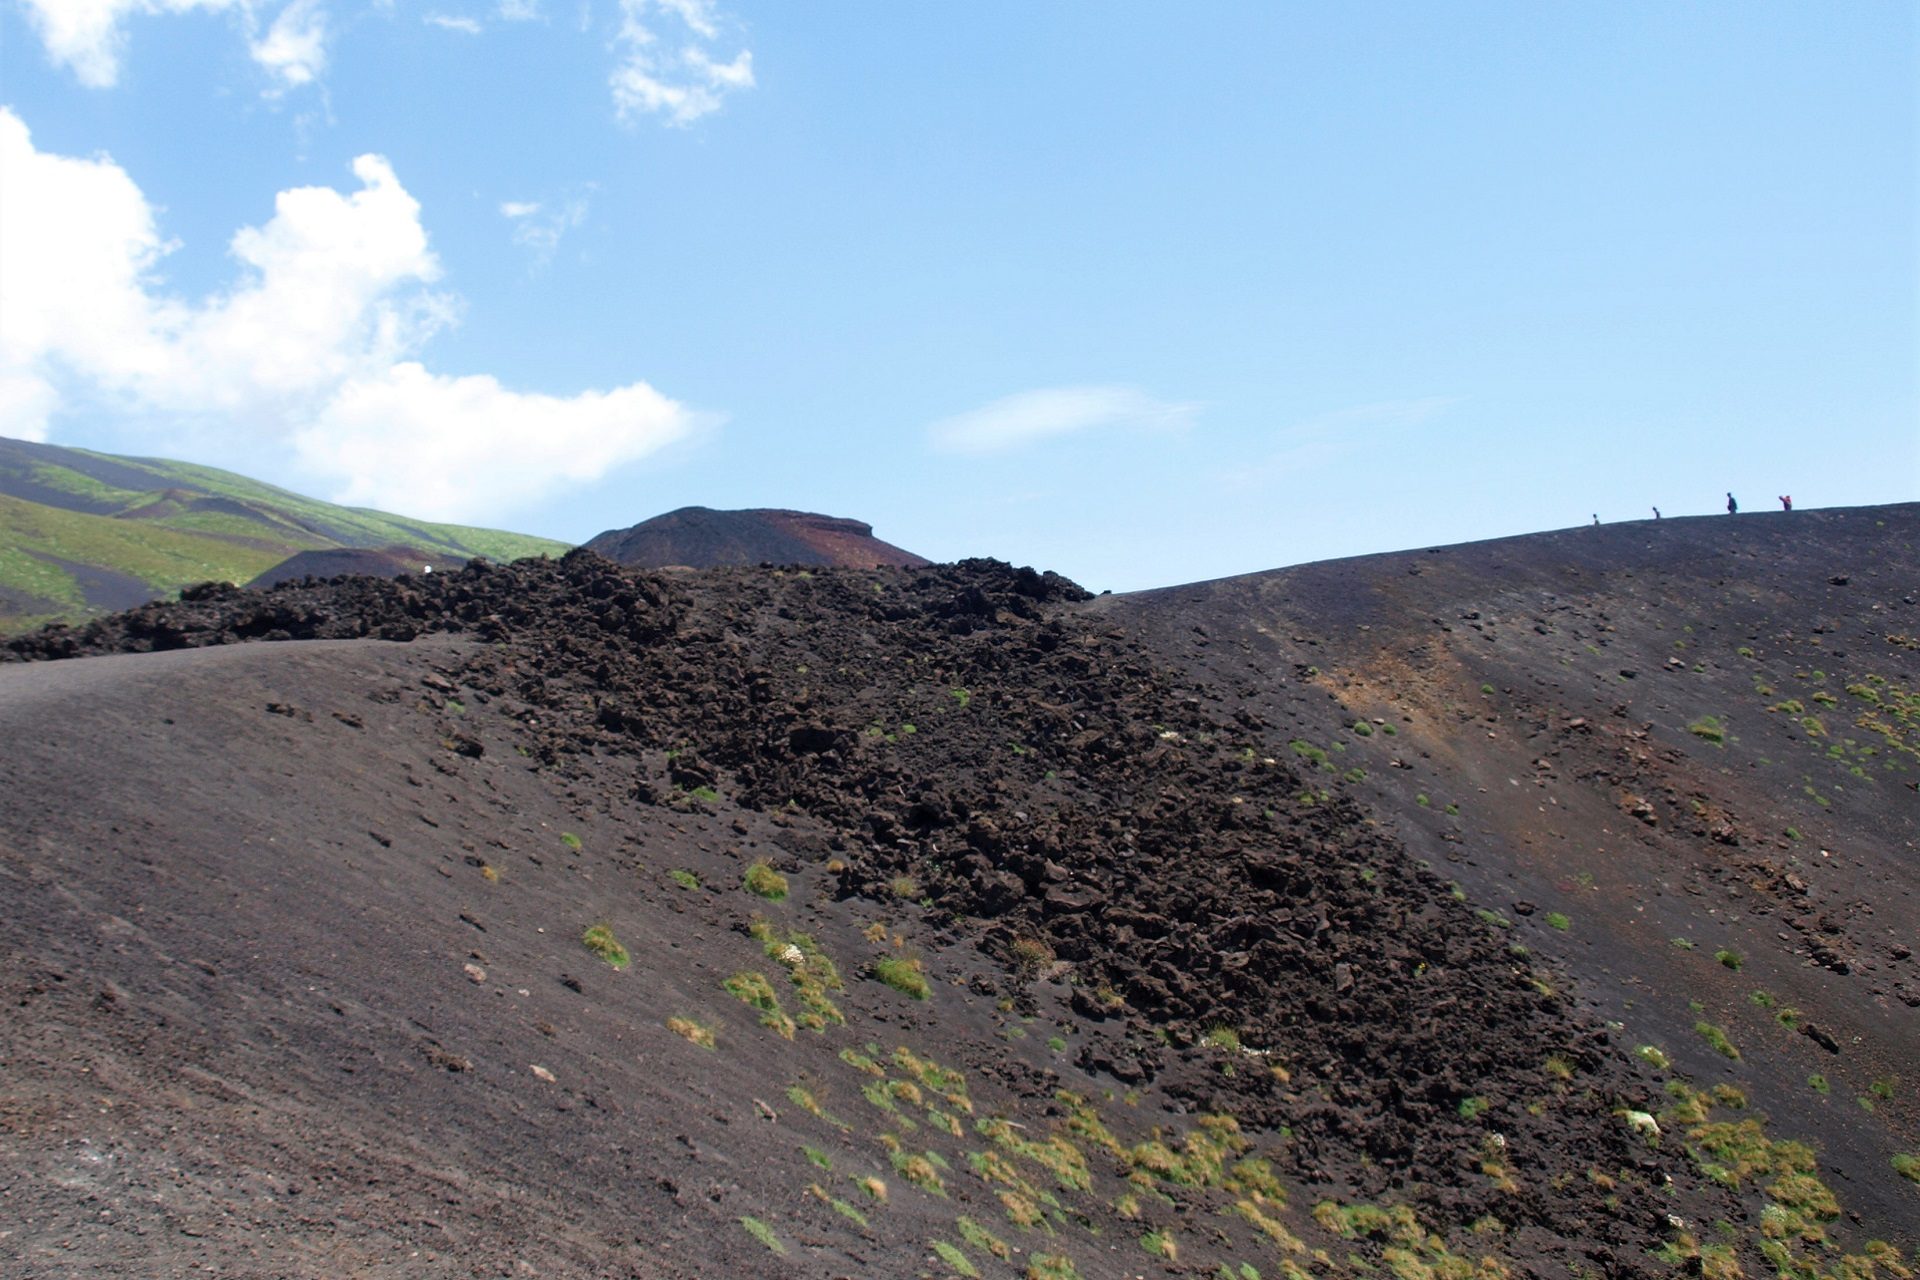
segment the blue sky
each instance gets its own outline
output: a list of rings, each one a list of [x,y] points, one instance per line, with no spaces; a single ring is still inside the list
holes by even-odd
[[[1920,497],[1916,380],[1916,21],[1909,3],[1483,3],[907,5],[605,0],[0,0],[0,434],[212,462],[329,498],[579,540],[681,505],[797,507],[869,519],[880,536],[938,559],[989,553],[1122,591],[1321,558],[1586,523],[1718,511],[1729,488],[1752,510],[1899,501]]]

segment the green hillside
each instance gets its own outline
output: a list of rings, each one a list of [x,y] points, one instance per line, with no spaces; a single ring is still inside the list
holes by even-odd
[[[349,548],[401,548],[439,564],[480,556],[501,561],[566,551],[566,543],[508,532],[415,520],[378,511],[333,505],[211,467],[159,459],[134,458],[0,438],[0,633],[15,633],[49,621],[74,621],[170,594],[191,583],[215,579],[244,583],[297,552]]]

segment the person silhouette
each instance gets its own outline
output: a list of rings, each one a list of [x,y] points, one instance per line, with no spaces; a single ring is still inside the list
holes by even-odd
[[[1592,517],[1593,526],[1599,526],[1600,520],[1596,512]]]
[[[1663,519],[1660,510],[1657,506],[1652,507],[1653,515],[1656,521]]]
[[[1778,498],[1782,505],[1784,511],[1791,512],[1793,508],[1793,501],[1791,495],[1783,495]]]
[[[1738,504],[1731,492],[1728,491],[1726,509],[1728,514],[1737,514],[1738,510]]]

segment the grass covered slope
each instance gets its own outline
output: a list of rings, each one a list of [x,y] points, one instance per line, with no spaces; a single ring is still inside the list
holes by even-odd
[[[500,531],[414,520],[386,513],[325,503],[215,468],[158,459],[140,459],[0,438],[0,632],[15,632],[50,621],[72,621],[145,602],[201,580],[248,581],[296,552],[341,548],[411,548],[437,559],[482,556],[501,561],[566,550],[564,543]]]

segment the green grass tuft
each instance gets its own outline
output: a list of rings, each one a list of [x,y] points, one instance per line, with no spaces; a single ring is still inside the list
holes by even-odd
[[[743,877],[743,886],[747,891],[765,899],[776,901],[784,900],[788,896],[789,888],[788,881],[765,860],[760,860],[750,864]]]
[[[767,1224],[752,1216],[743,1216],[739,1220],[742,1227],[761,1244],[776,1254],[784,1256],[788,1252],[786,1247]]]
[[[929,999],[931,990],[922,970],[921,961],[916,957],[885,956],[873,961],[872,974],[877,980],[911,998],[923,1001]]]
[[[623,970],[630,965],[630,956],[626,948],[618,942],[606,924],[596,924],[585,931],[582,937],[582,943],[591,952],[617,970]]]

